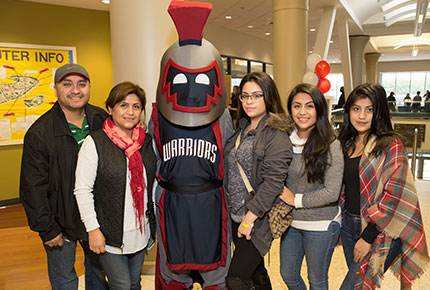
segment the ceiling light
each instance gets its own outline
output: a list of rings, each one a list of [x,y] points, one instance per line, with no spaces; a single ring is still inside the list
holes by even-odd
[[[385,26],[388,27],[395,23],[409,19],[414,19],[416,15],[416,12],[411,12],[411,13],[400,15],[389,20],[385,23]]]
[[[101,0],[102,3],[106,4],[110,4],[110,0]]]
[[[331,39],[330,41],[331,45],[333,42]]]
[[[429,38],[419,37],[414,37],[407,39],[396,44],[394,48],[395,50],[402,47],[406,46],[423,45],[430,45],[430,40]]]
[[[249,25],[248,24],[248,28],[253,28],[255,26]]]
[[[309,54],[312,54],[314,52],[311,50],[309,50]]]
[[[226,16],[225,15],[225,19],[229,20],[232,19],[232,16],[228,16],[230,15]]]
[[[315,28],[311,28],[310,30],[311,32],[315,32],[317,30]]]
[[[418,55],[418,49],[415,49],[415,47],[412,51],[411,55],[414,57]]]
[[[382,11],[384,12],[394,7],[402,4],[409,1],[410,0],[394,0],[392,1],[391,1],[381,7]]]
[[[247,60],[237,59],[235,59],[234,62],[235,65],[243,66],[247,66],[247,62],[248,64]]]
[[[265,34],[266,36],[270,36],[272,34],[270,32],[266,32]]]
[[[387,20],[391,19],[389,18],[394,18],[394,17],[407,12],[410,11],[416,11],[417,6],[416,2],[415,4],[412,4],[401,7],[394,10],[388,13],[384,14],[384,18]]]

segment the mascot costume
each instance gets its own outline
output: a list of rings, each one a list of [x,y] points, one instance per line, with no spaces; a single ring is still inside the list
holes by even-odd
[[[206,290],[225,290],[225,282],[231,257],[227,210],[223,187],[223,146],[233,131],[230,115],[226,109],[227,99],[222,61],[218,52],[212,44],[202,38],[204,26],[213,6],[207,3],[180,1],[172,1],[168,9],[178,31],[179,41],[173,44],[163,55],[157,92],[156,103],[153,108],[149,130],[153,136],[159,159],[158,172],[158,185],[155,195],[157,218],[158,247],[156,273],[156,289],[188,289],[192,287],[194,274],[198,271],[203,283],[202,288]]]

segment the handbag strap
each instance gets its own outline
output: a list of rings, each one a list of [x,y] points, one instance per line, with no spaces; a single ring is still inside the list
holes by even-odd
[[[240,174],[248,192],[252,197],[255,193],[254,190],[251,185],[243,169],[238,160],[237,155],[237,151],[240,144],[240,141],[243,130],[241,131],[240,131],[235,143],[235,150],[236,148],[235,157],[235,161],[238,167]]]

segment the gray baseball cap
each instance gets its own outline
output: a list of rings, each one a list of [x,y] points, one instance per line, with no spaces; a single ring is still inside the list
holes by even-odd
[[[63,79],[66,75],[71,74],[79,74],[81,75],[90,81],[89,75],[85,68],[78,64],[70,63],[68,63],[58,68],[55,73],[54,80],[54,84]]]

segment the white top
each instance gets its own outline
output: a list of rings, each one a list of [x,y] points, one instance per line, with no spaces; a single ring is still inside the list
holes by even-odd
[[[312,231],[327,231],[331,223],[334,221],[340,224],[341,226],[341,218],[342,220],[341,212],[341,208],[339,207],[337,215],[332,219],[334,220],[321,220],[315,221],[295,220],[293,219],[291,226],[297,229]]]
[[[91,136],[87,136],[79,152],[76,170],[76,179],[74,192],[82,220],[86,228],[87,232],[94,230],[100,227],[94,205],[93,189],[97,173],[98,161],[98,156],[96,147],[94,141]],[[141,234],[138,223],[137,223],[133,206],[133,200],[131,192],[130,183],[131,175],[128,169],[126,184],[125,200],[123,244],[120,248],[108,245],[105,246],[106,251],[112,254],[131,254],[139,251],[146,247],[148,243],[150,234],[150,230],[148,220],[144,214],[144,230]],[[145,181],[146,175],[145,167],[143,167],[143,175]],[[144,201],[144,211],[145,213],[148,205]],[[147,196],[147,189],[145,189],[144,196]],[[129,161],[127,157],[127,170]]]

